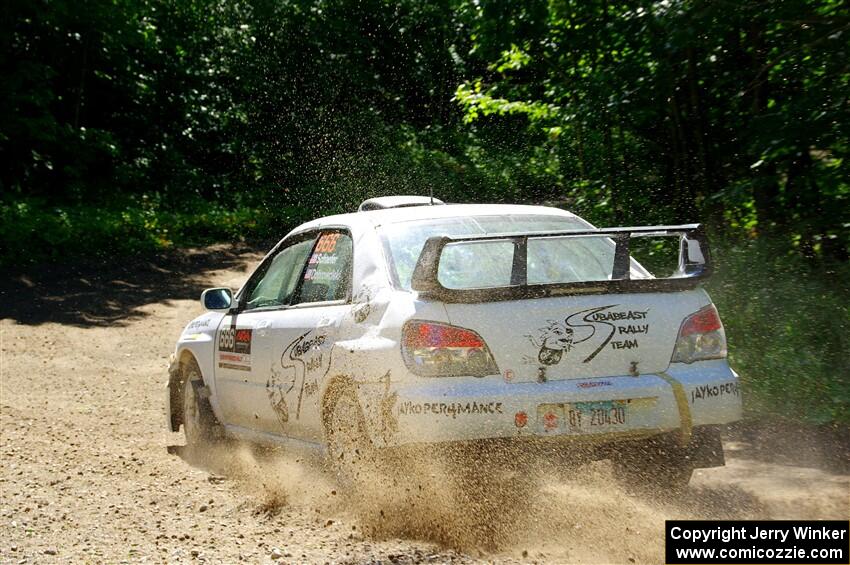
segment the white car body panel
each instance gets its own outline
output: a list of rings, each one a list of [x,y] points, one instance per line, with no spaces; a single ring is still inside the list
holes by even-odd
[[[249,440],[283,443],[300,442],[317,446],[323,445],[322,400],[334,379],[347,379],[354,383],[373,442],[381,446],[510,437],[555,436],[608,440],[680,429],[685,440],[694,426],[730,423],[741,418],[741,399],[738,378],[724,359],[670,364],[681,321],[711,301],[702,289],[678,292],[622,294],[596,294],[470,304],[450,304],[420,299],[416,292],[394,288],[384,245],[375,227],[408,220],[478,215],[527,214],[576,217],[565,211],[542,207],[495,205],[437,205],[362,212],[319,219],[303,225],[284,237],[268,257],[295,235],[324,227],[348,230],[353,242],[351,290],[347,300],[228,314],[208,312],[189,323],[177,342],[170,386],[174,387],[177,364],[190,354],[199,364],[215,415],[231,435]],[[478,332],[492,351],[500,374],[483,377],[420,377],[409,371],[400,352],[402,325],[411,318],[458,325]],[[540,363],[541,331],[551,321],[566,325],[572,314],[594,310],[616,314],[586,328],[574,328],[573,341],[551,365]],[[628,424],[571,427],[568,411],[571,403],[631,401]],[[250,352],[235,351],[228,335],[250,329]],[[542,421],[541,404],[562,415],[556,426]],[[168,395],[169,426],[174,430],[171,401]],[[526,413],[528,423],[518,427],[518,413]],[[642,318],[628,317],[629,311],[646,313]],[[631,339],[630,348],[611,345]]]

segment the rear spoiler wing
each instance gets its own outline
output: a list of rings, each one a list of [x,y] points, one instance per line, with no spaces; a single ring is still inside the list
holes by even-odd
[[[701,224],[631,227],[544,232],[514,233],[460,236],[433,236],[426,241],[412,275],[411,288],[424,297],[455,303],[492,301],[576,294],[663,292],[690,290],[712,274],[712,266],[707,237]],[[529,239],[536,239],[590,236],[608,236],[615,244],[613,267],[610,279],[563,283],[527,284],[527,248]],[[454,289],[443,287],[438,278],[440,260],[444,249],[447,245],[465,242],[486,242],[491,241],[513,241],[514,249],[510,286]],[[677,271],[670,277],[631,279],[630,239],[644,237],[672,237],[679,236],[679,263]]]

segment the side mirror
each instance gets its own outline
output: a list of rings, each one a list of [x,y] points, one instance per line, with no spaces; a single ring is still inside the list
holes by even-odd
[[[232,308],[234,300],[232,290],[228,288],[213,288],[204,290],[201,296],[201,301],[205,309],[210,311],[227,312]]]

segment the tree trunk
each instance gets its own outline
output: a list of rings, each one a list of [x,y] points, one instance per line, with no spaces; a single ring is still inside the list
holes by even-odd
[[[614,168],[616,164],[614,153],[611,113],[610,114],[607,105],[603,106],[604,126],[603,134],[604,156],[605,176],[614,218],[614,223],[619,226],[623,220],[621,196],[617,187],[614,172]],[[608,0],[603,1],[603,24],[606,28],[609,20],[608,5]],[[603,49],[602,54],[603,64],[606,70],[610,64],[607,49]]]
[[[609,115],[606,110],[603,136],[605,177],[614,218],[614,223],[619,225],[622,219],[622,216],[619,199],[619,195],[615,185],[614,168],[615,164],[612,131]]]
[[[74,108],[74,112],[73,125],[74,129],[79,129],[80,123],[80,117],[84,101],[85,91],[85,82],[87,71],[88,38],[83,40],[82,49],[82,60],[80,70],[79,84]]]
[[[780,188],[777,169],[774,163],[766,163],[756,169],[756,176],[753,180],[753,194],[758,222],[758,229],[760,233],[766,233],[774,231],[775,226],[785,223],[784,211],[781,209]],[[747,34],[752,51],[751,64],[755,72],[754,77],[752,112],[754,118],[761,116],[767,109],[770,87],[767,75],[764,71],[767,55],[761,24],[757,19],[753,19]],[[761,157],[755,154],[752,158],[754,162]]]
[[[677,179],[677,188],[673,203],[677,216],[676,221],[691,221],[695,212],[691,175],[689,173],[689,165],[690,157],[687,139],[679,106],[674,89],[670,96],[669,105],[670,115],[673,123],[672,132],[674,141],[676,169],[674,173]]]
[[[697,75],[696,50],[690,46],[687,50],[688,68],[688,81],[692,128],[694,143],[696,149],[699,174],[698,199],[702,214],[710,216],[712,225],[718,230],[722,231],[725,224],[723,217],[723,203],[719,200],[710,199],[717,191],[717,186],[712,157],[708,148],[707,137],[708,122]]]
[[[578,160],[580,179],[585,181],[587,178],[587,173],[585,159],[585,150],[584,129],[583,122],[578,119],[576,128],[577,136],[577,142]]]

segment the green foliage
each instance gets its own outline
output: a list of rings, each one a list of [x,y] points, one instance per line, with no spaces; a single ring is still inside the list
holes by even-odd
[[[709,290],[724,322],[729,343],[730,363],[742,377],[746,412],[750,415],[768,415],[782,419],[820,424],[832,422],[850,423],[850,288],[850,267],[846,264],[824,266],[811,264],[789,250],[783,242],[753,242],[746,245],[724,246],[717,250],[718,272],[711,282]]]
[[[274,237],[308,219],[309,211],[299,209],[282,209],[271,213],[267,210],[243,207],[234,209],[196,199],[182,211],[164,208],[156,196],[143,195],[139,198],[126,199],[123,204],[113,203],[107,207],[87,205],[51,206],[43,200],[31,199],[0,203],[0,265],[17,266],[39,262],[76,260],[81,258],[114,257],[160,250],[175,246],[191,246],[220,241],[239,241]]]
[[[700,216],[721,227],[727,213],[747,208],[751,230],[798,245],[802,253],[847,259],[849,241],[846,219],[850,214],[850,184],[847,180],[848,118],[847,105],[850,14],[842,3],[831,1],[757,2],[735,4],[692,2],[610,4],[607,0],[542,2],[510,0],[473,2],[466,13],[474,37],[473,52],[490,62],[479,75],[467,75],[455,93],[466,122],[489,128],[521,118],[526,129],[542,134],[525,140],[547,150],[551,181],[562,195],[580,197],[584,191],[574,189],[576,182],[604,183],[609,221],[634,223],[653,217],[663,221],[689,221]]]

